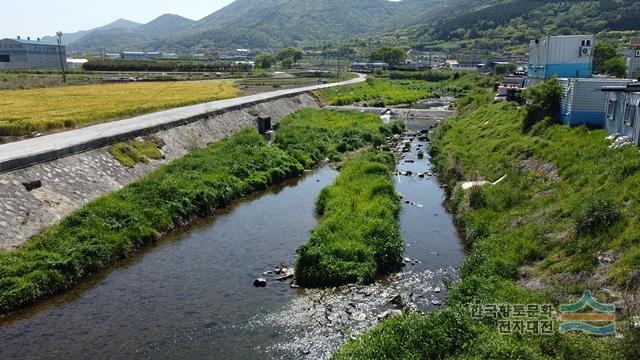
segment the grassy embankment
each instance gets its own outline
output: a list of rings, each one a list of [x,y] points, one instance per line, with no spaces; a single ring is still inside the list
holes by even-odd
[[[380,132],[381,121],[376,115],[345,112],[327,112],[312,110],[302,110],[284,119],[276,146],[270,146],[252,129],[244,130],[228,139],[197,150],[160,168],[149,175],[113,193],[93,201],[36,237],[18,250],[0,253],[0,313],[6,313],[71,287],[83,277],[100,269],[158,238],[162,234],[186,222],[193,217],[210,213],[214,209],[224,207],[232,200],[268,186],[286,178],[299,175],[305,167],[310,168],[328,155],[338,159],[341,153],[372,143],[381,143],[383,136]]]
[[[395,192],[391,173],[396,161],[390,152],[380,152],[369,150],[354,156],[347,161],[335,183],[322,191],[317,202],[317,210],[322,219],[319,225],[314,229],[309,241],[299,249],[299,257],[296,264],[296,281],[303,286],[314,287],[338,286],[350,283],[369,283],[374,281],[377,275],[399,270],[402,264],[403,243],[399,233],[398,216],[400,209],[400,201]]]
[[[387,78],[378,78],[370,76],[366,82],[354,85],[337,88],[325,89],[319,92],[320,96],[324,99],[327,104],[338,106],[361,103],[365,106],[382,107],[403,104],[409,104],[432,97],[447,96],[460,96],[472,90],[478,86],[488,86],[492,85],[492,79],[483,74],[466,72],[444,72],[435,71],[431,72],[417,72],[413,73],[399,72],[393,72],[386,74]]]
[[[461,270],[462,281],[450,289],[444,310],[425,315],[406,315],[390,319],[362,337],[348,343],[335,355],[336,359],[452,358],[467,359],[636,359],[639,353],[636,330],[620,329],[625,339],[602,338],[573,334],[544,336],[524,335],[498,335],[496,319],[477,320],[470,317],[469,304],[574,303],[585,290],[592,290],[600,302],[614,301],[610,290],[629,288],[636,292],[640,262],[640,159],[637,148],[609,149],[605,130],[591,131],[583,127],[569,128],[559,125],[540,127],[529,133],[522,132],[526,111],[513,103],[490,104],[488,94],[482,93],[460,102],[470,112],[447,120],[439,127],[434,137],[432,152],[437,170],[443,180],[453,191],[450,204],[464,230],[465,236],[472,249]],[[495,186],[487,186],[464,193],[455,183],[463,179],[497,179],[506,174],[506,180]],[[517,280],[540,280],[545,290],[530,290],[520,287]],[[613,264],[603,266],[597,258],[604,251],[609,251]]]
[[[0,91],[0,136],[16,136],[27,135],[33,132],[45,132],[78,127],[147,113],[164,109],[235,97],[239,95],[240,91],[235,83],[222,81],[210,81],[186,82],[144,83],[110,84],[58,87],[54,88]]]

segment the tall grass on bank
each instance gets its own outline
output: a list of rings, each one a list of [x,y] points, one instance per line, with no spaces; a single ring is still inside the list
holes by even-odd
[[[296,279],[299,284],[310,287],[338,286],[349,283],[369,283],[375,281],[376,275],[396,271],[401,268],[403,248],[399,232],[398,217],[400,209],[400,201],[396,195],[391,175],[391,171],[395,163],[393,155],[389,152],[380,152],[371,150],[356,155],[348,160],[334,184],[322,191],[317,202],[317,211],[322,217],[320,224],[314,229],[309,241],[299,249],[299,257],[296,264]]]
[[[332,112],[313,110],[303,110],[284,119],[276,146],[268,146],[260,135],[253,129],[246,129],[229,138],[193,152],[162,167],[145,177],[115,192],[93,201],[36,237],[14,252],[0,252],[0,313],[6,313],[71,287],[85,276],[100,269],[155,240],[162,234],[198,216],[206,215],[215,209],[225,207],[234,199],[266,187],[281,180],[301,174],[305,167],[309,168],[328,155],[329,149],[338,149],[343,141],[348,141],[353,147],[366,145],[381,137],[382,121],[374,115],[345,112]]]
[[[556,125],[541,128],[534,135],[522,133],[526,110],[512,103],[494,104],[480,92],[477,99],[466,100],[469,112],[447,120],[439,126],[433,137],[431,153],[435,167],[441,178],[452,190],[450,204],[464,230],[465,238],[472,249],[461,270],[462,281],[449,290],[445,309],[427,316],[407,315],[384,322],[362,337],[343,346],[333,358],[340,359],[452,358],[463,359],[638,359],[638,331],[619,328],[625,338],[599,338],[581,334],[555,334],[550,336],[522,335],[499,335],[496,319],[479,320],[470,317],[469,304],[488,304],[573,303],[581,297],[584,290],[592,290],[599,302],[615,301],[603,288],[628,287],[632,290],[640,268],[640,162],[637,148],[609,149],[605,130],[591,131],[585,127],[572,128]],[[496,186],[486,186],[467,193],[455,185],[461,180],[481,178],[495,180],[506,174],[506,180]],[[517,281],[523,277],[541,280],[547,287],[543,292],[519,288]],[[612,250],[613,264],[599,270],[605,277],[595,276],[598,253]],[[617,320],[626,320],[624,312]]]
[[[240,94],[238,86],[230,82],[220,81],[186,81],[182,82],[166,82],[162,83],[148,82],[121,84],[108,84],[73,86],[23,90],[0,90],[0,136],[14,136],[27,135],[33,132],[45,132],[79,127],[111,120],[139,115],[159,110],[236,97]]]

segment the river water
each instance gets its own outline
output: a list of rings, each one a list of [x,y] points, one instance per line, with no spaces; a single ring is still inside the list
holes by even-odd
[[[419,178],[416,174],[429,172],[430,165],[427,159],[417,160],[417,150],[426,149],[427,143],[414,138],[411,151],[403,156],[411,162],[399,161],[398,172],[413,171],[413,176],[396,175],[396,187],[410,203],[403,205],[400,220],[408,261],[404,271],[369,286],[353,286],[328,290],[293,289],[288,282],[280,282],[269,276],[267,288],[257,288],[251,283],[265,271],[295,263],[295,250],[308,239],[309,232],[317,223],[314,208],[315,199],[321,190],[332,183],[338,173],[327,165],[255,196],[249,197],[173,233],[154,245],[88,279],[72,290],[39,304],[0,319],[0,359],[170,359],[209,358],[214,359],[323,358],[346,339],[376,325],[378,313],[394,308],[388,301],[394,294],[406,292],[419,310],[428,310],[439,307],[446,291],[441,284],[444,277],[455,278],[463,253],[453,222],[442,204],[445,194],[434,177]],[[429,124],[411,123],[408,127],[420,130]]]

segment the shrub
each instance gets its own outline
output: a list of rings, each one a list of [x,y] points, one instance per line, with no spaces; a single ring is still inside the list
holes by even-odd
[[[620,212],[615,204],[612,200],[605,198],[593,198],[595,199],[590,199],[577,210],[574,220],[578,237],[584,235],[594,236],[606,230],[620,218]]]
[[[550,79],[529,88],[526,93],[527,105],[526,104],[527,112],[523,124],[523,130],[526,132],[533,128],[537,123],[549,124],[560,123],[560,106],[562,94],[562,89],[556,78],[554,77]]]

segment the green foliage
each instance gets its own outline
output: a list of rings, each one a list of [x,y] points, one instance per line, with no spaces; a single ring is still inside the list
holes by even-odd
[[[527,103],[527,114],[523,122],[523,130],[526,132],[530,130],[537,124],[542,124],[546,126],[560,122],[560,106],[562,93],[562,89],[555,77],[530,87],[527,91],[526,95]]]
[[[256,67],[263,69],[268,69],[272,67],[276,62],[276,58],[272,55],[268,53],[264,52],[258,54],[255,59],[254,62]]]
[[[611,199],[601,198],[591,198],[576,211],[575,222],[577,236],[588,235],[594,236],[601,232],[606,230],[614,224],[621,216],[619,208]]]
[[[302,109],[287,117],[277,124],[276,128],[278,133],[275,142],[279,147],[296,157],[306,168],[328,157],[339,157],[340,153],[353,150],[365,144],[377,143],[381,144],[384,139],[380,129],[382,122],[375,114],[354,113],[349,111],[321,111],[310,109]]]
[[[348,105],[360,102],[366,102],[367,106],[382,107],[400,104],[406,104],[427,98],[431,95],[427,87],[430,85],[425,82],[407,80],[399,81],[395,81],[372,78],[368,78],[367,82],[354,85],[325,89],[319,93],[329,104],[337,106]]]
[[[507,75],[511,74],[517,70],[517,65],[514,63],[510,63],[508,64],[500,64],[496,66],[495,70],[495,74],[498,75]]]
[[[620,78],[626,78],[627,74],[627,66],[625,58],[621,56],[618,56],[613,58],[606,60],[604,64],[603,69],[606,74]]]
[[[92,59],[82,66],[85,71],[138,71],[161,72],[239,72],[246,71],[246,65],[242,64],[236,64],[229,62],[225,62],[207,63],[199,61],[186,61],[132,60],[114,60]]]
[[[625,58],[618,53],[618,44],[611,42],[597,42],[594,50],[593,71],[597,74],[606,74],[622,78],[626,77],[627,67]]]
[[[286,48],[279,51],[276,55],[276,59],[281,62],[282,66],[286,68],[291,68],[293,64],[296,64],[300,60],[301,60],[303,56],[303,52],[294,48]]]
[[[165,144],[161,139],[153,137],[148,137],[141,140],[137,139],[132,141],[116,143],[109,148],[109,153],[124,166],[132,168],[139,163],[147,163],[151,159],[157,160],[161,159],[162,155],[159,149]]]
[[[303,286],[312,287],[338,286],[349,283],[369,283],[374,281],[377,274],[382,274],[401,269],[403,247],[399,232],[398,218],[400,203],[395,193],[391,172],[395,164],[393,155],[388,152],[380,152],[369,150],[348,159],[334,185],[323,190],[317,202],[318,212],[323,216],[320,223],[313,231],[310,240],[299,249],[299,257],[296,263],[296,281]]]
[[[405,51],[399,47],[386,45],[373,49],[370,55],[370,60],[375,61],[380,61],[386,63],[390,65],[396,65],[404,61],[406,57]]]

